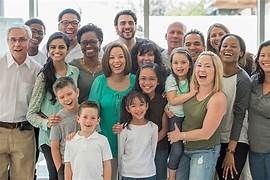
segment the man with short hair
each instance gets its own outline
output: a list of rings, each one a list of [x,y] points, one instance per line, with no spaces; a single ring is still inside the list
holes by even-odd
[[[26,119],[26,115],[29,102],[37,75],[40,70],[40,65],[29,58],[27,50],[29,41],[32,36],[29,27],[24,25],[9,27],[7,34],[7,41],[9,49],[9,52],[0,59],[0,103],[1,101],[0,110],[0,137],[1,141],[0,152],[0,179],[8,179],[8,166],[10,171],[10,180],[32,180],[34,175],[35,163],[35,140],[33,127],[30,124]]]
[[[202,33],[196,29],[194,29],[188,32],[184,35],[184,47],[187,48],[192,58],[193,62],[195,62],[202,51],[203,52],[205,49],[205,41],[204,37]]]
[[[171,66],[170,59],[170,55],[173,49],[175,48],[182,47],[183,45],[183,39],[184,35],[186,32],[186,26],[181,22],[177,21],[170,24],[169,25],[167,29],[167,31],[165,35],[165,38],[167,42],[167,49],[163,49],[161,53],[162,53],[163,62],[169,69]]]
[[[47,61],[47,57],[44,53],[39,50],[39,46],[44,37],[45,33],[45,26],[42,20],[36,18],[32,18],[25,22],[25,26],[26,25],[31,29],[32,35],[31,39],[29,40],[28,51],[28,55],[35,61],[39,63],[39,64],[43,66],[46,62]]]
[[[133,11],[129,10],[124,10],[117,13],[114,20],[114,24],[117,34],[119,37],[116,41],[117,41],[124,44],[128,47],[129,51],[135,46],[135,44],[142,40],[143,39],[135,37],[136,30],[137,24],[137,19],[136,15]],[[104,48],[105,51],[107,44]]]
[[[78,29],[80,25],[81,17],[79,13],[73,9],[66,9],[61,12],[60,13],[58,17],[58,30],[66,34],[68,37],[70,41],[70,45],[69,52],[64,60],[68,63],[75,59],[78,59],[83,57],[83,52],[82,54],[81,48],[77,41],[77,35]]]

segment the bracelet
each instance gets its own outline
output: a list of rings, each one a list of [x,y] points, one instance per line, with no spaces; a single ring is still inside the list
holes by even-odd
[[[235,153],[235,150],[232,150],[228,148],[227,147],[226,152],[233,154]]]

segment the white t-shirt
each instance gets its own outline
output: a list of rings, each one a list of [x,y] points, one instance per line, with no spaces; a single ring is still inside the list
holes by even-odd
[[[37,54],[34,56],[29,56],[29,58],[33,59],[33,60],[42,66],[46,63],[47,59],[47,56],[39,50]]]
[[[156,175],[156,169],[154,160],[158,138],[158,128],[156,124],[150,121],[143,125],[137,125],[129,124],[129,129],[127,128],[123,129],[119,136],[119,167],[121,176],[127,177],[138,178],[143,178],[150,177]]]
[[[104,136],[95,132],[87,138],[81,136],[77,133],[71,141],[66,141],[66,144],[64,156],[64,162],[70,162],[72,171],[72,179],[75,180],[103,180],[103,161],[112,159],[112,155],[107,138]]]

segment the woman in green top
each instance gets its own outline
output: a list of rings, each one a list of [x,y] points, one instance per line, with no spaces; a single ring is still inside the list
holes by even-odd
[[[175,130],[168,133],[169,142],[173,143],[181,140],[186,141],[184,154],[181,159],[177,172],[176,179],[187,180],[195,180],[197,179],[212,180],[214,175],[216,162],[219,155],[220,145],[220,134],[218,128],[223,117],[226,111],[226,97],[222,90],[222,80],[223,70],[220,58],[212,52],[207,51],[201,53],[195,63],[193,74],[192,81],[198,88],[198,93],[191,99],[184,103],[184,108],[185,118],[183,122],[183,132],[180,131],[177,125],[175,125]]]
[[[60,32],[54,32],[49,38],[47,44],[47,48],[49,55],[47,62],[41,70],[39,74],[35,83],[26,118],[34,126],[40,128],[39,135],[39,146],[45,157],[49,174],[49,180],[57,180],[57,170],[54,164],[51,153],[50,142],[49,138],[50,132],[50,128],[60,122],[61,120],[59,116],[54,115],[62,108],[58,102],[54,94],[52,87],[57,78],[65,76],[69,76],[76,82],[77,82],[79,71],[76,67],[69,65],[65,63],[65,58],[68,52],[70,42],[68,38],[64,33]]]
[[[135,82],[135,75],[130,74],[131,66],[131,60],[129,52],[125,45],[117,42],[115,42],[108,45],[105,51],[103,56],[102,63],[103,74],[97,77],[94,81],[92,85],[89,97],[89,100],[93,100],[97,102],[100,106],[101,111],[100,114],[101,118],[100,122],[101,134],[105,135],[108,139],[114,159],[112,161],[112,179],[117,179],[117,135],[113,133],[112,129],[113,125],[120,121],[120,109],[123,96],[124,96],[133,89]]]

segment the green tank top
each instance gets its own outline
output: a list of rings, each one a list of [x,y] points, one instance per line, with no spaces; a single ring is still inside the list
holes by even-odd
[[[185,103],[184,103],[183,107],[185,115],[185,118],[183,122],[183,132],[187,132],[196,129],[201,129],[203,124],[203,121],[207,111],[207,104],[212,96],[214,94],[211,94],[208,96],[203,100],[202,101],[198,101],[196,97],[191,98],[190,100]],[[212,148],[216,145],[220,144],[220,132],[219,127],[212,136],[208,140],[190,141],[185,143],[185,149],[188,150],[195,150],[208,149]]]

